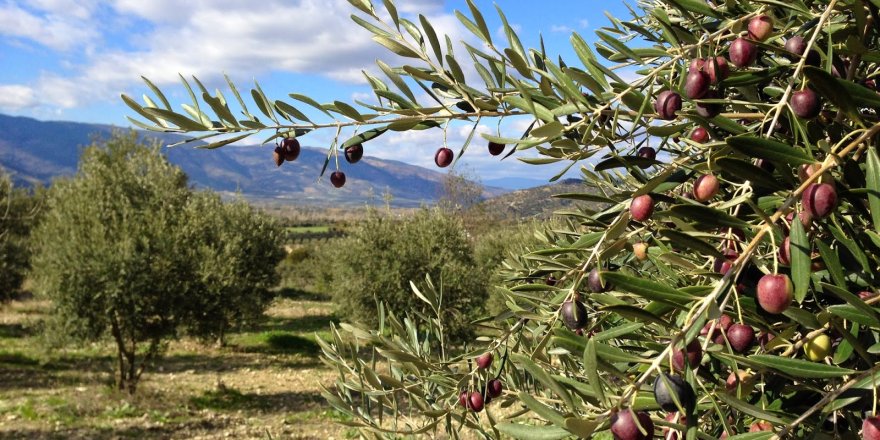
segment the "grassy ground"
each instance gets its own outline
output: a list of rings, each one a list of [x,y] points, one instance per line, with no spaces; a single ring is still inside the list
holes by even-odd
[[[320,363],[314,336],[325,337],[331,317],[331,305],[320,298],[307,295],[290,295],[276,300],[268,312],[269,318],[257,328],[230,335],[228,347],[211,347],[186,339],[172,343],[164,357],[144,375],[136,396],[117,392],[112,385],[113,349],[108,343],[58,350],[44,350],[39,327],[48,304],[35,301],[14,302],[0,308],[0,438],[72,439],[165,438],[183,439],[250,438],[338,439],[351,436],[352,432],[333,422],[340,418],[320,396],[321,385],[332,386],[333,372]]]
[[[331,226],[325,225],[318,225],[316,226],[302,226],[290,227],[286,228],[286,232],[295,234],[314,233],[324,233],[329,232]]]

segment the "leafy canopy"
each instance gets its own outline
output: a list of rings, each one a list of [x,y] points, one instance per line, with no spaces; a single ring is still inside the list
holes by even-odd
[[[880,335],[877,296],[880,255],[880,164],[878,156],[878,3],[870,0],[661,0],[640,2],[628,20],[612,17],[593,46],[575,32],[570,39],[578,59],[564,60],[542,49],[526,49],[499,8],[505,38],[495,38],[475,4],[456,16],[483,43],[455,54],[452,41],[437,34],[427,17],[400,15],[392,1],[349,0],[359,12],[352,16],[377,42],[405,60],[402,66],[379,65],[383,78],[365,73],[379,103],[320,103],[294,92],[288,101],[270,99],[257,87],[250,92],[259,113],[250,113],[240,99],[242,117],[236,117],[224,95],[203,90],[182,113],[175,112],[154,86],[161,107],[122,97],[150,129],[205,133],[233,141],[266,129],[277,131],[267,141],[327,128],[338,129],[325,166],[341,147],[372,142],[389,131],[430,129],[447,123],[526,115],[534,121],[524,134],[482,135],[485,140],[515,146],[511,151],[535,150],[539,157],[519,159],[536,165],[558,162],[577,163],[591,188],[565,196],[583,204],[567,214],[567,225],[538,232],[545,246],[506,263],[506,310],[480,323],[487,334],[463,348],[426,343],[437,332],[430,320],[413,321],[405,309],[384,315],[378,330],[344,324],[323,347],[327,360],[340,369],[339,381],[325,396],[333,406],[353,417],[351,424],[373,434],[446,432],[453,437],[463,425],[489,437],[544,438],[624,436],[614,421],[639,419],[685,431],[688,439],[734,435],[766,422],[782,437],[857,431],[864,411],[875,411]],[[650,387],[662,372],[675,371],[696,394],[696,402],[677,401],[687,418],[668,415]],[[483,411],[492,377],[502,380],[504,391]],[[488,370],[476,368],[472,360],[487,351],[498,360]],[[416,296],[436,309],[438,292],[426,289]],[[312,107],[327,120],[313,121],[293,105]],[[339,134],[352,125],[372,127],[347,140]],[[675,363],[676,353],[688,346],[694,361]],[[457,152],[474,155],[471,137]],[[626,80],[621,69],[636,70],[637,79]],[[465,62],[478,73],[466,76]],[[637,418],[625,416],[628,411],[644,412]],[[829,335],[834,344],[817,344]],[[760,344],[745,337],[754,332]]]

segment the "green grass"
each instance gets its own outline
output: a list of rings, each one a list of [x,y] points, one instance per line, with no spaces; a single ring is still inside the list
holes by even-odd
[[[118,404],[109,406],[103,411],[102,415],[110,419],[121,419],[139,416],[143,413],[137,407],[127,402],[122,402]]]
[[[300,336],[288,331],[278,330],[272,330],[256,333],[245,333],[231,337],[228,344],[241,351],[265,353],[270,354],[298,354],[310,357],[316,356],[320,352],[320,348],[312,337],[306,337]]]
[[[317,226],[302,226],[290,227],[286,228],[286,232],[295,234],[314,233],[325,233],[330,231],[330,227],[327,225],[319,225]]]
[[[254,408],[258,408],[265,404],[265,401],[254,395],[242,393],[235,389],[227,387],[223,389],[206,391],[203,395],[194,397],[190,399],[190,403],[195,407],[199,409],[209,409],[217,411],[233,411]]]

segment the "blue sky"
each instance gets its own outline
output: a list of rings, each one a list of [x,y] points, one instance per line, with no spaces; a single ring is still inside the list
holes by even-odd
[[[145,75],[161,86],[176,107],[189,100],[176,75],[197,75],[210,88],[223,87],[222,74],[228,73],[241,89],[248,90],[256,78],[270,98],[284,98],[290,92],[304,93],[321,101],[367,99],[369,91],[360,70],[375,70],[376,58],[394,65],[400,61],[369,39],[369,34],[349,19],[354,9],[344,0],[269,0],[258,2],[235,0],[0,0],[0,109],[2,113],[35,117],[44,120],[67,120],[130,126],[125,117],[133,114],[119,99],[120,92],[138,98],[147,91],[139,77]],[[605,12],[624,19],[630,15],[621,0],[600,1],[585,0],[540,2],[498,1],[526,47],[538,47],[538,36],[542,33],[548,52],[577,63],[568,42],[572,32],[578,32],[589,41],[595,41],[595,29],[608,23]],[[366,147],[366,154],[431,167],[434,150],[444,141],[439,129],[415,133],[395,133],[380,137]],[[485,153],[482,140],[477,140],[479,148],[470,149],[460,164],[485,180],[509,176],[549,179],[560,167],[526,165],[508,160],[502,165]],[[448,33],[454,40],[476,41],[453,16],[453,10],[467,11],[465,1],[399,0],[395,2],[402,15],[425,14],[440,33]],[[477,1],[497,39],[502,40],[501,25],[491,1]],[[449,146],[457,152],[469,128],[462,125],[452,127],[448,135]],[[303,144],[318,146],[327,145],[333,133],[309,134]],[[502,126],[503,134],[518,137],[526,121],[509,121]],[[480,128],[494,133],[496,125],[493,121]]]

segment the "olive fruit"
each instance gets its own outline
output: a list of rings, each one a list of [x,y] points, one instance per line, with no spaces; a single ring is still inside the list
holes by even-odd
[[[815,362],[820,362],[830,353],[832,344],[831,338],[825,334],[821,334],[805,342],[803,349],[805,355],[808,360]]]
[[[611,283],[602,279],[600,272],[598,268],[593,268],[588,275],[588,286],[592,292],[596,293],[600,293],[609,291],[612,287]]]
[[[644,222],[651,218],[654,210],[654,201],[651,195],[645,194],[635,197],[632,201],[630,207],[630,212],[633,219],[640,222]]]
[[[771,423],[764,421],[759,421],[751,424],[748,432],[773,432],[773,426]]]
[[[709,77],[712,84],[716,84],[729,76],[729,65],[726,58],[722,56],[718,56],[713,59],[709,57],[705,64],[705,70]]]
[[[502,393],[503,389],[503,385],[500,379],[495,378],[490,380],[487,385],[487,392],[489,396],[493,399],[499,397]]]
[[[790,101],[790,105],[794,113],[799,117],[805,119],[813,119],[821,113],[822,105],[821,100],[816,92],[810,89],[805,89],[793,93]]]
[[[481,412],[484,407],[484,401],[482,393],[475,391],[470,394],[469,399],[469,408],[474,412]]]
[[[695,109],[699,115],[705,118],[712,118],[716,116],[721,113],[722,108],[722,104],[712,103],[695,103]],[[711,90],[701,99],[717,99],[721,98],[721,94],[715,90]]]
[[[673,368],[677,371],[684,370],[685,364],[685,359],[687,360],[687,364],[692,368],[696,368],[700,363],[702,356],[702,348],[698,340],[695,339],[688,344],[684,350],[680,349],[676,350],[673,354],[672,362]]]
[[[486,352],[478,357],[476,360],[476,363],[479,369],[488,369],[491,365],[493,361],[493,354],[490,352]]]
[[[495,142],[489,142],[488,145],[488,150],[490,154],[490,155],[495,156],[500,155],[504,150],[506,145]]]
[[[755,341],[755,330],[750,326],[738,323],[730,326],[727,330],[727,338],[734,351],[740,353],[748,351],[753,345]]]
[[[273,154],[273,161],[276,165],[280,167],[283,164],[284,160],[284,150],[279,146],[278,146],[274,149]]]
[[[718,193],[720,186],[718,179],[713,174],[705,174],[697,179],[694,185],[693,191],[694,199],[701,202],[706,202],[713,198]]]
[[[791,258],[790,245],[790,236],[786,236],[782,242],[779,248],[778,253],[778,260],[780,264],[786,265],[790,265]]]
[[[722,250],[723,257],[717,257],[713,265],[713,270],[718,273],[724,275],[728,272],[739,255],[735,250],[729,248]]]
[[[633,244],[633,252],[635,256],[639,261],[643,261],[648,258],[647,251],[648,247],[647,243],[643,242],[638,242]]]
[[[640,157],[652,160],[656,158],[656,151],[654,148],[645,146],[647,147],[645,147],[640,148],[637,152],[637,156]]]
[[[793,289],[791,281],[787,275],[781,274],[767,274],[760,279],[757,288],[757,296],[758,302],[762,309],[772,314],[780,314],[786,310],[790,305],[793,299]]]
[[[820,183],[818,184],[812,184],[806,188],[802,195],[802,203],[804,210],[814,217],[822,218],[830,214],[837,207],[837,194],[834,186],[827,183]]]
[[[791,54],[793,59],[798,59],[803,55],[806,50],[807,44],[805,40],[802,36],[794,36],[785,41],[784,49]],[[807,55],[805,63],[811,66],[818,66],[821,60],[819,54],[815,50],[811,50]]]
[[[563,303],[560,313],[564,324],[566,327],[573,331],[586,327],[588,320],[588,313],[586,308],[583,303],[577,300],[568,300]]]
[[[709,91],[710,78],[708,74],[702,71],[691,71],[686,78],[684,87],[686,96],[691,99],[698,99],[704,96]]]
[[[678,93],[668,90],[659,93],[654,104],[654,108],[660,119],[669,120],[673,120],[677,117],[676,112],[682,109],[682,98]]]
[[[764,41],[771,35],[773,28],[773,19],[766,15],[761,15],[754,17],[749,21],[748,28],[748,33],[750,38],[757,41]]]
[[[284,152],[284,159],[287,161],[294,161],[298,158],[301,149],[300,144],[298,140],[294,138],[284,138],[281,142],[281,146]]]
[[[757,58],[758,50],[754,43],[743,38],[738,38],[730,45],[729,52],[729,57],[732,63],[740,68],[744,68],[753,64]]]
[[[451,149],[445,147],[441,147],[436,151],[434,160],[436,165],[441,168],[447,167],[453,162],[454,154]]]
[[[344,153],[345,158],[347,162],[353,164],[358,162],[362,158],[363,154],[363,148],[362,144],[356,144],[345,148]]]
[[[632,411],[628,409],[624,409],[611,415],[611,430],[614,440],[648,440],[653,438],[654,425],[647,413],[642,411],[635,413],[635,419]]]
[[[699,143],[705,143],[709,141],[710,137],[708,131],[703,127],[697,127],[691,132],[690,139],[693,141]]]
[[[696,397],[692,387],[681,376],[675,375],[670,375],[666,373],[660,373],[654,383],[653,389],[655,399],[662,409],[666,411],[677,411],[679,408],[688,412],[696,405]]]
[[[874,415],[865,419],[862,426],[862,440],[880,440],[880,416]]]
[[[725,382],[725,387],[728,393],[744,397],[750,395],[754,389],[756,378],[752,374],[745,370],[738,370],[735,372],[731,372]]]
[[[344,173],[340,171],[336,171],[331,174],[330,179],[332,185],[337,188],[343,187],[346,181],[346,177]]]

